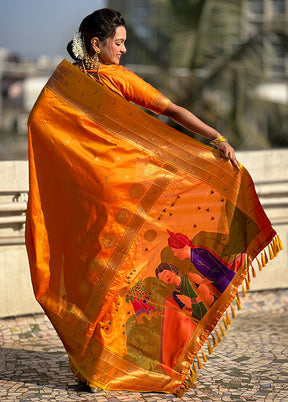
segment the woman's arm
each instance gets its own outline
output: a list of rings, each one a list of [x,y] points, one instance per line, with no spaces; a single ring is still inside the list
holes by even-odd
[[[163,114],[164,115],[169,117],[179,124],[191,131],[200,135],[210,140],[213,140],[217,138],[221,137],[221,134],[211,127],[206,124],[196,117],[196,116],[186,109],[170,102],[167,107]],[[240,169],[239,165],[236,159],[234,150],[231,146],[226,140],[217,144],[217,147],[221,152],[224,157],[231,160],[231,162],[235,168]]]

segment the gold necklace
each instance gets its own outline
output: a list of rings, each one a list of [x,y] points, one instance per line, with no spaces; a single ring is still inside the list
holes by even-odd
[[[92,71],[93,69],[97,70],[99,65],[99,60],[98,56],[99,52],[96,52],[94,56],[92,57],[87,54],[85,57],[83,61],[87,70],[91,69]]]

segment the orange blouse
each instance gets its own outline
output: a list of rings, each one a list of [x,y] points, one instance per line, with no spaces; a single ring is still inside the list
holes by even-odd
[[[157,114],[162,114],[165,110],[170,102],[170,100],[163,95],[151,85],[135,74],[124,67],[119,65],[109,65],[101,64],[97,71],[95,70],[89,70],[90,73],[97,72],[100,80],[104,85],[126,99],[146,109],[148,109]]]

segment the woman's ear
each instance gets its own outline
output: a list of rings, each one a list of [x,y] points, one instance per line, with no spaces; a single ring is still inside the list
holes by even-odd
[[[91,40],[91,46],[93,50],[97,53],[101,52],[100,51],[99,45],[100,43],[99,39],[97,37],[93,37]]]

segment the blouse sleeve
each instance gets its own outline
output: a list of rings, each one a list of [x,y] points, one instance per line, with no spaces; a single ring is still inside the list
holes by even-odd
[[[170,102],[170,100],[163,95],[151,85],[135,74],[122,66],[118,66],[117,72],[114,76],[114,80],[118,81],[113,84],[117,86],[125,98],[129,101],[131,101],[138,105],[142,107],[150,110],[157,114],[162,114],[165,110]]]

